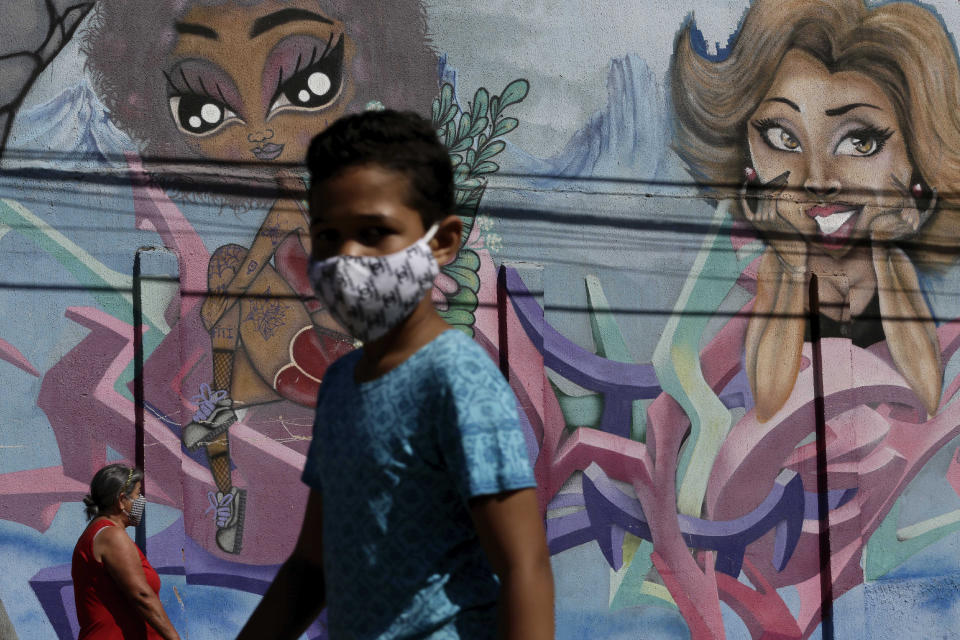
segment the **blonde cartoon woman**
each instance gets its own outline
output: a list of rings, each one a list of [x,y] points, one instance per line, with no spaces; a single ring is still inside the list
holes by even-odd
[[[746,337],[745,361],[758,419],[768,421],[790,397],[800,368],[810,274],[819,276],[822,334],[847,337],[860,347],[885,340],[895,365],[931,415],[939,408],[943,374],[938,340],[931,311],[923,295],[915,264],[931,269],[948,262],[959,242],[956,185],[960,183],[960,79],[954,47],[938,18],[927,9],[909,3],[891,3],[869,8],[860,0],[759,0],[753,2],[727,55],[707,56],[692,23],[678,35],[671,70],[672,98],[676,114],[675,148],[696,180],[717,194],[734,199],[734,210],[751,223],[768,244],[760,262],[756,298]]]
[[[146,166],[156,169],[172,159],[154,178],[167,186],[182,187],[191,177],[176,169],[178,160],[212,161],[216,173],[237,172],[250,165],[259,179],[251,190],[241,183],[219,199],[241,209],[267,188],[270,208],[249,247],[229,243],[215,250],[208,265],[208,292],[200,313],[212,347],[212,380],[201,388],[201,408],[183,430],[183,444],[190,450],[204,447],[217,490],[210,498],[217,526],[216,544],[229,554],[241,551],[246,492],[232,485],[228,432],[238,409],[284,399],[312,407],[326,365],[354,347],[318,302],[305,276],[310,246],[306,204],[294,197],[304,186],[294,167],[302,163],[310,138],[344,113],[379,105],[428,113],[437,89],[437,57],[428,45],[422,1],[362,2],[343,0],[101,0],[83,39],[92,81],[112,120],[142,146]]]

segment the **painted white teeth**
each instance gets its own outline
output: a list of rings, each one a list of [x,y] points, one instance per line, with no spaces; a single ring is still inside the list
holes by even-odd
[[[825,217],[818,215],[815,219],[821,231],[824,235],[830,235],[838,231],[854,214],[853,210],[846,212],[833,214]]]

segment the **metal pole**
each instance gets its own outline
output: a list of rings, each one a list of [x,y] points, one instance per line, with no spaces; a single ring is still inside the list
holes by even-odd
[[[821,343],[821,333],[819,307],[819,284],[817,275],[811,274],[808,295],[814,391],[817,481],[818,532],[821,597],[821,616],[822,638],[826,640],[833,640],[835,636],[833,613],[832,577],[829,514],[825,411],[823,380],[823,365]]]
[[[135,465],[145,471],[144,438],[144,367],[142,293],[141,270],[141,254],[139,250],[135,254],[133,269],[132,287],[133,309],[134,384],[134,394],[135,458]],[[136,528],[135,541],[142,552],[146,555],[146,511]],[[146,494],[145,478],[141,489]]]

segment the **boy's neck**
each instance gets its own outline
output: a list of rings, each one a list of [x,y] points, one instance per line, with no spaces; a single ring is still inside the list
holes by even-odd
[[[383,375],[401,364],[417,351],[450,327],[439,315],[433,305],[429,292],[421,301],[410,316],[379,339],[364,344],[362,356],[356,366],[354,377],[357,382],[370,381]]]

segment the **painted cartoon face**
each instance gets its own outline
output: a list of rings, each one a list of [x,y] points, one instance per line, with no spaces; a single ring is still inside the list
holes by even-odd
[[[776,202],[778,221],[800,234],[811,249],[840,259],[852,248],[854,239],[865,239],[878,219],[914,206],[907,189],[912,173],[907,147],[892,102],[875,82],[861,73],[846,71],[832,73],[820,62],[805,52],[793,49],[784,57],[771,88],[748,122],[748,141],[752,162],[760,180],[767,182],[788,171],[787,188]]]
[[[311,137],[342,114],[353,90],[347,71],[353,46],[345,34],[343,25],[319,12],[316,0],[267,0],[254,6],[193,7],[176,26],[179,37],[167,73],[170,115],[190,146],[203,156],[214,159],[256,162],[302,162]]]

